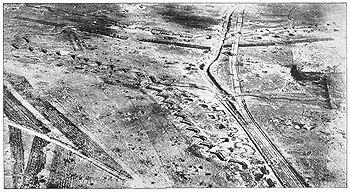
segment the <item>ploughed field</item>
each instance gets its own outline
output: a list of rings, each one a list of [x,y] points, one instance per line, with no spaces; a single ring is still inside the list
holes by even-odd
[[[4,168],[5,188],[160,188],[183,187],[346,187],[345,81],[346,38],[345,25],[346,16],[345,4],[110,4],[4,4],[4,87]]]

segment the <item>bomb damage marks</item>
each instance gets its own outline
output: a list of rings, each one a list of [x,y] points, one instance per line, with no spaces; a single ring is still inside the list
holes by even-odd
[[[346,187],[345,85],[346,37],[345,27],[346,15],[345,4],[276,4],[161,4],[4,4],[4,69],[3,74],[4,148],[5,188],[169,188],[187,187],[192,188],[217,187],[225,188],[306,187]]]

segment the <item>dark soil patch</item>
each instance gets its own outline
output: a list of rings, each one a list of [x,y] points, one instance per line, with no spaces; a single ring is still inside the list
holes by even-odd
[[[305,72],[298,70],[297,66],[296,65],[292,65],[291,68],[291,75],[295,80],[304,84],[311,82],[313,91],[315,94],[320,95],[327,100],[327,108],[331,108],[330,98],[328,88],[328,79],[325,75],[324,73],[318,72]]]
[[[164,17],[168,21],[176,23],[183,26],[187,28],[192,28],[205,29],[213,25],[218,25],[220,21],[219,20],[212,17],[205,16],[201,16],[196,13],[198,10],[192,6],[188,5],[164,4],[166,5],[164,5],[159,7],[158,13]]]

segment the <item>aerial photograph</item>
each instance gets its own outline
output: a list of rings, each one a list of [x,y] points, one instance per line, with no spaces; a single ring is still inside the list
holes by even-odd
[[[5,189],[123,189],[140,188],[144,189],[175,188],[347,188],[346,76],[347,34],[346,29],[347,3],[283,3],[279,2],[259,3],[185,3],[3,3],[3,53],[2,58],[3,130],[3,181]]]

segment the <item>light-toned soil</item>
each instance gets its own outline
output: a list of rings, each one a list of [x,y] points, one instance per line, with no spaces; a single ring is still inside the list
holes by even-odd
[[[14,128],[4,125],[4,166],[5,188],[153,188],[176,187],[282,187],[266,160],[233,116],[227,113],[217,98],[217,94],[210,90],[200,71],[200,66],[210,61],[213,51],[202,47],[215,48],[220,40],[229,6],[245,9],[241,43],[279,42],[272,46],[260,46],[240,47],[238,53],[242,95],[254,117],[282,154],[311,187],[346,187],[345,65],[345,4],[308,5],[278,4],[225,5],[132,4],[4,4],[4,80],[10,83],[21,96],[43,114],[50,108],[40,107],[42,103],[48,102],[60,114],[57,122],[47,119],[53,123],[66,123],[81,135],[72,135],[57,126],[50,131],[55,138],[70,146],[77,146],[82,139],[80,152],[85,158],[55,144],[45,143],[35,151],[32,146],[40,144],[40,139],[25,131],[13,132]],[[226,47],[212,71],[224,89],[232,91],[228,61],[230,47]],[[121,180],[106,172],[87,159],[101,161],[103,157],[129,173],[134,179]],[[285,40],[330,38],[334,40],[283,44]],[[29,162],[41,164],[35,170],[28,169]],[[147,39],[156,39],[169,44],[146,42]],[[180,42],[193,48],[174,45],[168,42]],[[15,135],[19,138],[18,142],[10,142]],[[230,33],[225,43],[233,41]],[[5,110],[5,121],[10,120]],[[283,32],[270,32],[278,28]],[[107,168],[114,167],[107,163]]]

